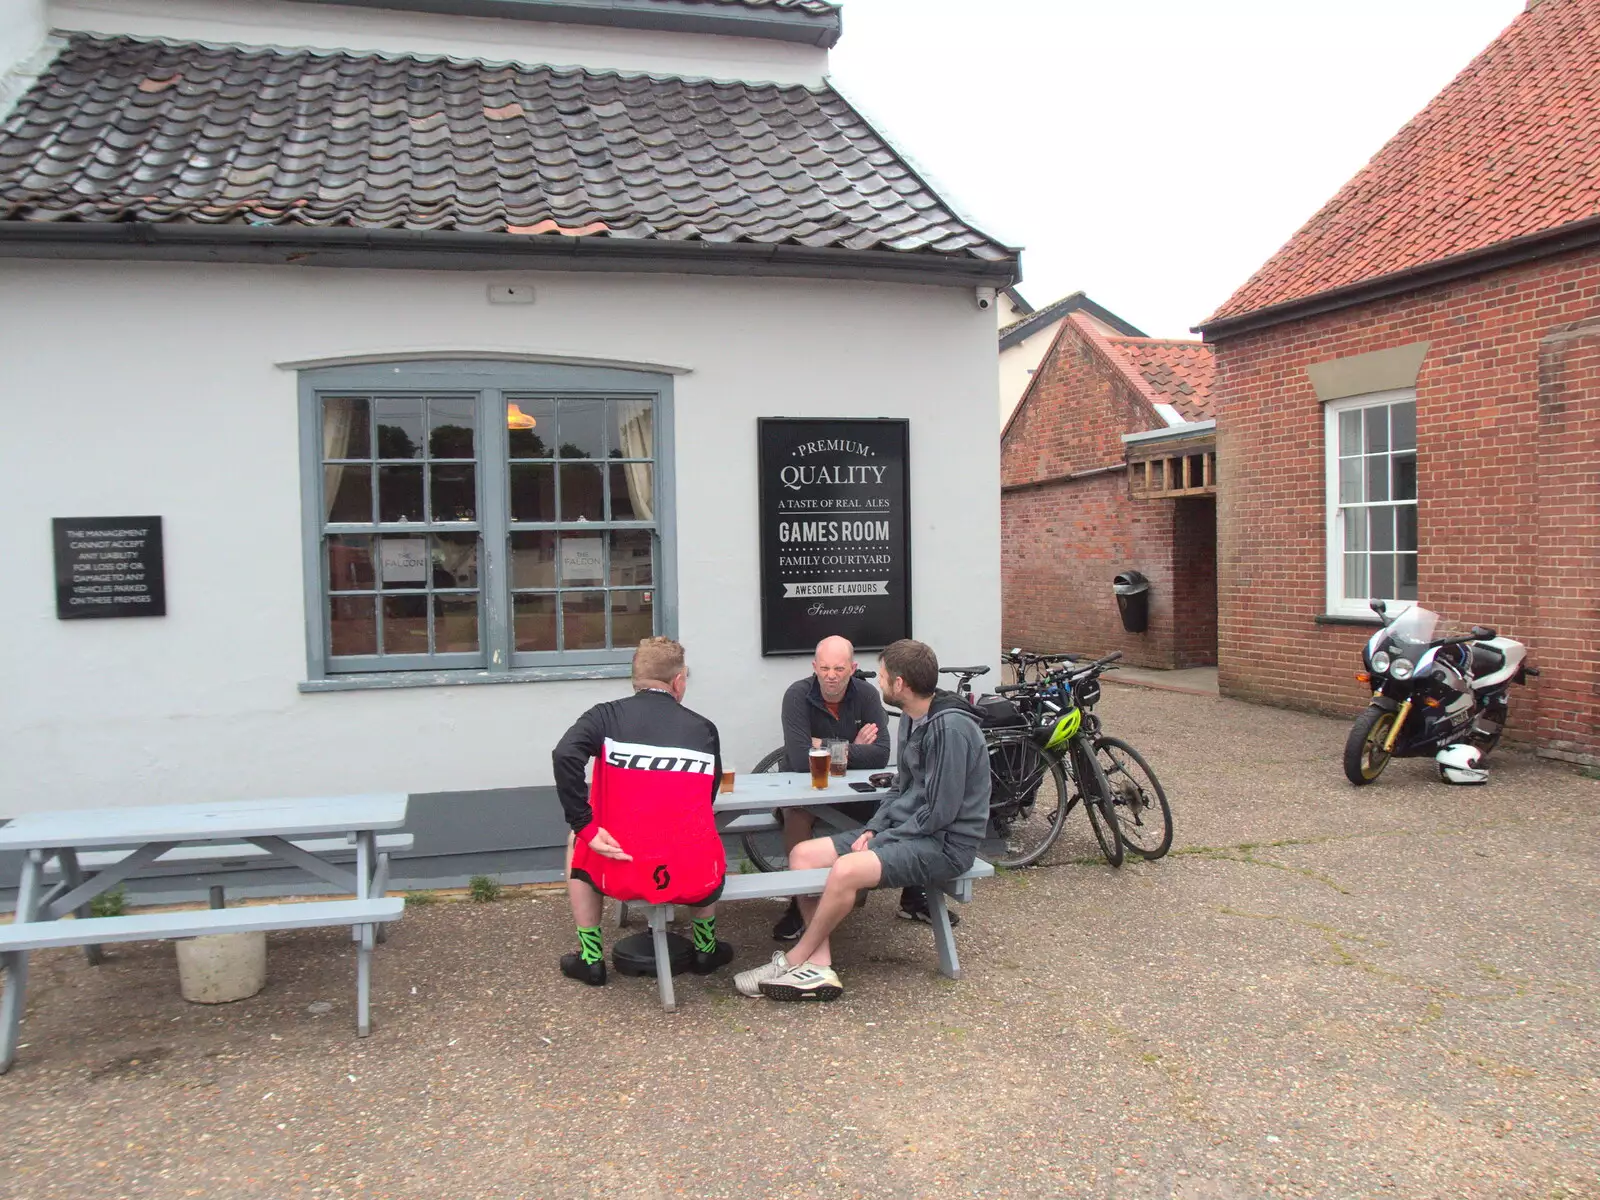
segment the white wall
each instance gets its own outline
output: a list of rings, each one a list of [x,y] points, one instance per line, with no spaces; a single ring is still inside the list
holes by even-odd
[[[436,55],[586,68],[818,85],[827,71],[827,51],[818,47],[760,39],[629,30],[528,21],[457,17],[350,6],[287,2],[282,0],[49,0],[49,22],[57,29],[200,41],[402,54]]]
[[[782,687],[808,670],[808,660],[760,658],[755,417],[877,415],[910,417],[915,631],[948,662],[994,662],[999,638],[998,469],[993,316],[974,307],[971,289],[713,278],[392,272],[254,267],[19,262],[0,260],[0,496],[6,684],[0,691],[0,811],[395,789],[417,792],[549,783],[552,743],[586,705],[627,692],[624,680],[301,694],[305,666],[296,374],[273,364],[379,350],[519,350],[684,365],[675,388],[681,633],[694,668],[689,703],[719,723],[731,765],[742,770],[779,741],[777,710]],[[150,514],[165,517],[167,618],[61,621],[55,618],[50,517]],[[538,301],[530,307],[488,305],[488,280],[534,282]]]
[[[1033,333],[1021,341],[999,352],[999,419],[1002,427],[1011,416],[1026,390],[1035,372],[1052,344],[1061,324],[1060,319]]]
[[[0,73],[30,57],[42,42],[46,34],[45,13],[43,0],[0,0]]]

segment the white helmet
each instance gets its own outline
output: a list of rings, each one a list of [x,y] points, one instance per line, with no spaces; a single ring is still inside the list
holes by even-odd
[[[1441,779],[1448,783],[1459,784],[1481,784],[1487,782],[1488,773],[1479,766],[1482,756],[1480,749],[1470,745],[1457,743],[1445,747],[1436,754],[1436,762]]]

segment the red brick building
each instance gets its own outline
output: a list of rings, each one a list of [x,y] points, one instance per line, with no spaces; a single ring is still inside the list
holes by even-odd
[[[1216,646],[1214,426],[1210,404],[1211,350],[1201,342],[1129,337],[1087,312],[1077,311],[1064,321],[1002,435],[1003,640],[1036,651],[1108,652],[1120,648],[1135,665],[1168,668],[1215,663]],[[1148,629],[1140,634],[1124,630],[1111,588],[1114,576],[1135,569],[1150,580]]]
[[[1600,88],[1600,7],[1591,0],[1530,0],[1526,11],[1200,328],[1216,355],[1220,471],[1227,484],[1219,500],[1219,667],[1223,694],[1341,713],[1357,710],[1366,695],[1352,675],[1373,624],[1368,597],[1420,602],[1460,625],[1483,622],[1525,642],[1544,676],[1513,696],[1513,729],[1550,756],[1600,763]]]

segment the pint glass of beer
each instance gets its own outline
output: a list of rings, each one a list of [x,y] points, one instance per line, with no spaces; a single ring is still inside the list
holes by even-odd
[[[829,750],[825,747],[813,747],[809,753],[809,764],[811,783],[812,788],[818,790],[826,790],[828,786],[831,756]]]
[[[846,775],[850,743],[839,740],[827,742],[827,747],[830,753],[830,775],[837,777],[842,777]]]

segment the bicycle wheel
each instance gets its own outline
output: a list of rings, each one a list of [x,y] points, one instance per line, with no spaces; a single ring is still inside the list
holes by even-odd
[[[1070,753],[1075,779],[1096,839],[1107,862],[1114,867],[1120,866],[1124,856],[1122,841],[1118,832],[1117,821],[1110,785],[1096,755],[1089,747],[1085,739],[1080,735],[1073,738]]]
[[[1057,839],[1064,824],[1068,806],[1065,771],[1059,758],[1026,739],[1010,739],[990,744],[991,808],[983,854],[995,867],[1020,868],[1037,862]]]
[[[1110,786],[1116,812],[1118,834],[1126,847],[1148,860],[1155,860],[1166,854],[1172,842],[1172,823],[1170,807],[1157,777],[1146,761],[1131,745],[1116,737],[1099,737],[1094,744],[1094,750]]]
[[[744,853],[756,870],[762,872],[773,872],[787,869],[787,849],[783,840],[780,812],[779,816],[780,828],[742,835],[741,841]],[[785,751],[780,748],[768,754],[758,761],[751,773],[756,774],[781,772],[784,768]]]

